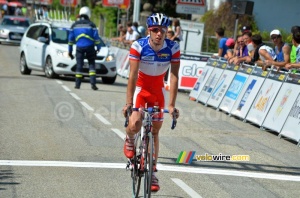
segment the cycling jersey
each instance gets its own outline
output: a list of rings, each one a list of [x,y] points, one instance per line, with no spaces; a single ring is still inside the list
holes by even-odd
[[[167,39],[165,40],[162,48],[157,53],[152,49],[149,42],[149,36],[136,41],[132,44],[129,55],[129,59],[133,61],[139,61],[139,69],[137,82],[133,100],[134,106],[135,108],[145,107],[145,103],[149,107],[156,105],[161,108],[165,108],[164,80],[164,76],[170,66],[170,63],[180,63],[180,48],[178,43],[172,41]],[[163,117],[162,114],[157,117],[156,121],[162,121]]]

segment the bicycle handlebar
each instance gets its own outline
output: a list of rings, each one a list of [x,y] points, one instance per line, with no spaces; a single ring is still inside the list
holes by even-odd
[[[126,117],[124,127],[127,127],[129,122],[129,116],[131,115],[132,111],[139,111],[141,110],[145,112],[152,113],[156,113],[160,112],[165,113],[169,113],[169,110],[167,109],[157,109],[153,107],[143,108],[133,108],[129,107],[131,108],[127,108],[126,113]],[[171,128],[172,130],[175,129],[177,122],[176,116],[177,112],[176,111],[177,110],[175,107],[175,110],[172,114],[172,123]]]

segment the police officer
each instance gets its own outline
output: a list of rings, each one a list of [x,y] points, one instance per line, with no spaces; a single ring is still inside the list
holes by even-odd
[[[79,14],[79,18],[72,26],[69,34],[68,43],[69,47],[68,48],[69,55],[73,60],[74,56],[72,54],[73,48],[73,44],[77,43],[76,44],[76,60],[77,64],[76,73],[76,79],[75,88],[80,89],[81,82],[82,78],[82,71],[85,57],[88,61],[89,65],[89,72],[91,87],[94,90],[98,90],[96,83],[96,76],[95,63],[96,55],[99,51],[101,47],[100,44],[100,38],[98,34],[98,31],[95,24],[90,21],[91,13],[90,9],[87,7],[81,7]],[[97,50],[94,49],[96,45]]]

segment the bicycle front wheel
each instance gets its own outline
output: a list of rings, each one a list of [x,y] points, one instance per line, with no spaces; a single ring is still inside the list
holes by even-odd
[[[145,146],[144,161],[145,161],[144,166],[144,198],[150,198],[151,196],[151,186],[152,182],[153,164],[153,142],[153,136],[151,132],[150,131],[146,137],[144,148]]]
[[[142,144],[141,140],[140,133],[136,136],[135,141],[135,152],[134,157],[132,160],[132,167],[133,165],[131,172],[132,184],[133,196],[134,198],[138,198],[139,193],[140,189],[142,173],[141,172],[140,161],[142,152],[141,147],[142,149]]]

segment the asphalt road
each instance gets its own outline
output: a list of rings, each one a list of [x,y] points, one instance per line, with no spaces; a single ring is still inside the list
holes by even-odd
[[[41,72],[34,72],[27,76],[21,75],[19,71],[19,55],[18,46],[0,45],[0,198],[17,198],[21,197],[36,198],[74,198],[131,197],[131,185],[130,172],[125,170],[126,159],[123,155],[124,119],[121,114],[121,110],[125,102],[125,94],[127,83],[127,79],[119,77],[114,85],[105,85],[98,81],[99,91],[92,91],[87,80],[82,86],[80,90],[74,90],[74,78],[47,79]],[[179,92],[176,106],[182,111],[175,131],[170,130],[171,120],[167,114],[160,136],[160,155],[157,175],[161,185],[161,190],[152,197],[160,197],[186,198],[190,197],[217,198],[243,197],[248,198],[256,197],[261,198],[284,197],[288,198],[299,197],[300,187],[300,151],[295,142],[278,138],[277,134],[261,130],[256,126],[228,116],[224,113],[189,100],[187,92]],[[181,151],[195,151],[197,155],[249,155],[250,161],[197,161],[196,156],[191,164],[175,163]]]

